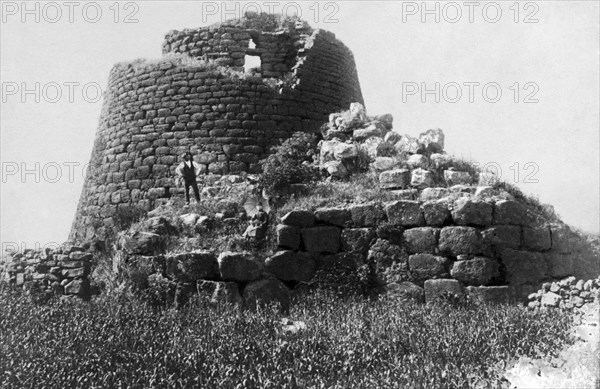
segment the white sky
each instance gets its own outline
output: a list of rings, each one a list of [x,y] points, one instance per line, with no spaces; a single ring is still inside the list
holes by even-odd
[[[502,167],[502,177],[514,181],[516,171],[520,171],[517,184],[523,191],[538,196],[542,202],[553,204],[565,222],[588,231],[599,232],[599,3],[595,1],[559,1],[513,2],[482,2],[470,9],[466,2],[427,2],[427,9],[439,8],[439,23],[433,14],[423,13],[422,2],[364,1],[338,2],[256,2],[264,12],[271,6],[280,13],[285,5],[289,13],[300,3],[303,17],[313,26],[333,31],[354,53],[364,97],[369,114],[393,113],[395,131],[416,135],[430,128],[442,128],[446,135],[446,152]],[[66,240],[83,183],[82,166],[88,163],[102,103],[94,101],[97,84],[105,88],[111,66],[117,62],[160,57],[163,34],[172,29],[197,28],[236,15],[235,2],[227,2],[228,16],[222,2],[161,1],[111,2],[73,2],[73,7],[64,3],[27,2],[31,15],[23,12],[21,2],[2,1],[1,46],[1,67],[2,97],[0,126],[2,171],[1,196],[1,239],[3,247],[14,242],[27,247]],[[434,89],[437,81],[440,87],[440,101],[436,103],[433,95],[402,95],[412,87]],[[486,99],[494,99],[497,86],[503,92],[497,103],[486,102],[481,89],[488,83]],[[22,88],[33,89],[38,82],[40,102],[35,102],[35,94],[21,96]],[[39,184],[34,173],[22,176],[23,167],[33,171],[39,162]],[[469,83],[480,83],[474,87],[473,103],[469,101]],[[459,84],[463,96],[452,104]],[[69,101],[69,85],[74,85],[73,101]],[[523,103],[529,94],[538,103]],[[73,164],[73,180],[69,176],[69,164]],[[238,15],[247,2],[238,3]],[[56,99],[57,83],[63,95]],[[493,24],[498,8],[503,12]],[[84,85],[89,86],[84,99],[82,89]],[[133,23],[122,23],[127,15]],[[525,182],[527,176],[538,183]],[[523,23],[526,18],[537,23]],[[515,89],[520,92],[515,103]],[[59,165],[62,175],[57,177]]]

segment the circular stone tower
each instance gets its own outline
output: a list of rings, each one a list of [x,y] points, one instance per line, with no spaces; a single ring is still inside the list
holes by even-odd
[[[270,147],[280,143],[296,131],[316,132],[330,113],[346,109],[353,102],[364,103],[352,52],[329,31],[311,29],[305,22],[284,20],[262,14],[195,29],[168,32],[163,43],[163,58],[156,60],[141,60],[115,65],[111,71],[99,125],[83,188],[69,238],[73,241],[104,237],[116,214],[125,214],[134,206],[147,210],[152,209],[157,198],[168,196],[168,187],[173,186],[174,170],[184,152],[191,151],[205,174],[260,173],[260,160],[266,157]],[[244,72],[244,66],[249,57],[260,63],[260,67]]]

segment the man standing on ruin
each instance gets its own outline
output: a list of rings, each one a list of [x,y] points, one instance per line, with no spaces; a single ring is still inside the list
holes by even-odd
[[[190,203],[189,190],[190,186],[192,187],[197,204],[200,202],[199,191],[197,183],[197,177],[201,171],[201,166],[197,163],[193,161],[193,155],[188,150],[183,157],[184,161],[178,165],[175,171],[179,179],[183,179],[185,187],[186,200],[188,204]]]

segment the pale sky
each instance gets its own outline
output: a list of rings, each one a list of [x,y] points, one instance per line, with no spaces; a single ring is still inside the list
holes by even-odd
[[[444,129],[448,153],[501,167],[501,177],[514,182],[525,192],[553,205],[565,222],[591,232],[599,232],[599,126],[599,1],[584,1],[486,2],[469,5],[464,2],[427,2],[424,10],[421,2],[367,1],[333,2],[258,2],[254,2],[262,11],[291,12],[299,5],[303,16],[313,27],[331,30],[353,51],[368,114],[392,113],[395,131],[415,136],[431,127]],[[1,42],[1,70],[2,96],[0,125],[2,173],[1,194],[1,239],[3,247],[15,243],[26,248],[66,240],[83,185],[83,167],[89,160],[101,107],[97,89],[106,87],[109,71],[116,62],[160,57],[163,37],[171,29],[195,28],[240,14],[248,2],[224,2],[158,1],[111,2],[55,2],[28,2],[29,12],[22,9],[22,2],[2,1]]]

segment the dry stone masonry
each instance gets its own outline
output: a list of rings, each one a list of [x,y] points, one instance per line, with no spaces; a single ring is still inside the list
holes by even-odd
[[[115,65],[109,76],[108,88],[86,178],[69,239],[74,240],[103,238],[107,229],[115,224],[115,215],[127,213],[134,205],[148,211],[153,208],[157,199],[168,197],[174,184],[174,170],[183,152],[191,151],[202,168],[202,173],[208,176],[260,171],[259,161],[267,155],[270,147],[284,140],[296,131],[316,132],[330,113],[346,107],[352,102],[363,102],[353,56],[350,50],[331,33],[320,29],[313,30],[303,22],[277,24],[277,19],[253,16],[198,29],[168,32],[163,45],[164,58],[154,61],[139,60]],[[246,54],[261,58],[261,69],[248,73],[242,72]]]

